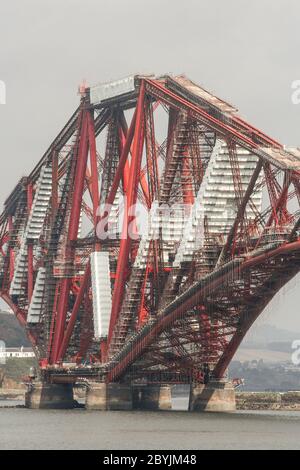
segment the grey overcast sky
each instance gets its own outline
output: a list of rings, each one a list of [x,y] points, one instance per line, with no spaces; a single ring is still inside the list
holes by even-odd
[[[242,115],[255,125],[286,144],[296,146],[300,144],[300,107],[291,103],[291,83],[300,78],[300,37],[299,30],[300,0],[92,0],[0,0],[0,80],[5,81],[7,89],[7,105],[0,105],[0,205],[20,177],[27,174],[78,104],[77,87],[84,77],[90,84],[123,77],[133,73],[183,73],[238,107]],[[295,281],[286,294],[282,291],[260,320],[300,332],[299,295],[300,279]]]

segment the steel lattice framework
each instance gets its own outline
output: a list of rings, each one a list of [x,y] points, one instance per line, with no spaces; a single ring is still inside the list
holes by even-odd
[[[37,354],[45,378],[54,382],[75,381],[83,377],[110,382],[125,380],[155,382],[206,382],[210,376],[221,378],[247,331],[273,297],[300,270],[300,150],[286,148],[240,118],[233,107],[182,76],[139,76],[90,88],[80,87],[80,105],[29,176],[21,179],[5,203],[0,220],[0,290],[2,299],[11,307],[20,323],[24,326]],[[136,217],[137,204],[141,205],[149,217],[144,231],[139,231]],[[168,218],[163,211],[167,206],[169,210]]]

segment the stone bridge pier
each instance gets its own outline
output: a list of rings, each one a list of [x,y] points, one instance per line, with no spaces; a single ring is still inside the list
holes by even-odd
[[[113,410],[125,411],[136,410],[147,410],[151,411],[172,410],[171,386],[167,384],[157,384],[139,385],[128,383],[105,383],[93,381],[85,383],[86,387],[85,408],[88,410],[98,410],[102,411]],[[212,380],[207,384],[192,384],[190,388],[189,405],[189,411],[196,412],[234,412],[236,409],[235,392],[232,383],[223,379],[219,380]],[[25,406],[32,409],[71,409],[79,405],[74,399],[73,390],[73,384],[64,383],[60,384],[54,383],[46,383],[34,381],[28,387],[25,397]]]
[[[132,393],[132,389],[131,384],[121,383],[113,383],[107,384],[105,383],[95,382],[89,384],[87,388],[85,406],[87,410],[98,410],[102,411],[111,410],[127,411],[132,410],[133,406]]]
[[[234,412],[236,408],[235,391],[231,382],[224,379],[215,379],[206,384],[192,384],[190,389],[189,406],[189,411],[208,412]]]
[[[85,408],[88,410],[102,410],[100,411],[113,410],[125,411],[134,410],[169,410],[172,408],[171,397],[171,387],[167,385],[149,385],[137,386],[130,383],[105,383],[93,381],[85,383],[86,389]],[[25,407],[32,409],[71,409],[77,406],[73,393],[73,384],[62,384],[33,381],[28,387],[25,397]]]
[[[161,385],[149,385],[135,386],[133,389],[133,405],[134,409],[159,411],[157,410],[168,410],[172,409],[171,392],[171,387],[168,385]]]
[[[41,382],[33,382],[28,385],[28,389],[25,395],[25,407],[32,409],[71,409],[75,407],[76,402],[74,401],[73,390],[73,384],[57,384]]]
[[[148,385],[138,386],[130,384],[110,383],[111,384],[99,383],[90,383],[87,389],[86,398],[86,409],[91,410],[167,410],[171,409],[171,387],[166,385]]]

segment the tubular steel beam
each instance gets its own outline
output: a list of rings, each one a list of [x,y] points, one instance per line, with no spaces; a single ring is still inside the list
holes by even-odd
[[[88,154],[88,124],[86,111],[84,112],[82,122],[80,141],[79,148],[76,158],[77,158],[74,184],[72,193],[72,201],[68,232],[68,241],[67,243],[72,245],[67,246],[68,254],[71,259],[74,249],[73,244],[77,238],[81,208],[81,204],[83,193]],[[58,305],[57,316],[55,324],[53,344],[51,358],[51,362],[56,362],[63,337],[67,312],[71,281],[71,278],[64,278],[61,282],[60,295]]]
[[[244,338],[246,334],[271,300],[276,294],[280,287],[286,284],[300,270],[298,268],[290,272],[286,272],[281,275],[275,290],[268,296],[264,296],[262,300],[253,307],[253,312],[251,312],[247,306],[242,313],[239,320],[239,326],[226,347],[214,368],[213,375],[216,378],[222,378],[237,350]]]
[[[28,177],[29,181],[36,181],[42,167],[55,149],[58,153],[68,141],[71,137],[76,127],[78,116],[81,110],[81,106],[79,106],[72,115],[67,123],[58,135],[54,140],[37,165]]]
[[[116,363],[112,364],[112,367],[108,374],[107,379],[108,382],[117,380],[124,372],[145,350],[158,336],[186,312],[200,303],[203,296],[206,292],[212,293],[222,286],[226,281],[239,273],[277,256],[295,251],[300,251],[300,241],[292,243],[287,244],[276,249],[263,254],[250,258],[239,264],[234,264],[234,262],[230,262],[220,268],[219,271],[214,273],[213,280],[209,281],[209,286],[202,286],[204,279],[198,282],[185,292],[179,296],[160,313],[156,320],[151,324],[151,328],[140,330],[135,341],[132,345],[130,351],[122,357],[122,349]],[[232,265],[231,269],[226,268]],[[143,335],[143,331],[147,332]]]
[[[123,149],[115,175],[109,194],[106,201],[106,205],[112,205],[115,199],[116,194],[121,180],[129,153],[135,130],[137,113],[136,110],[133,116],[131,123]]]
[[[28,291],[28,303],[30,304],[33,292],[34,285],[34,281],[33,254],[33,245],[32,241],[29,241],[27,247],[28,272],[28,283],[27,287]],[[27,206],[28,216],[29,218],[31,212],[33,201],[33,187],[32,183],[29,183],[27,187]]]
[[[97,213],[99,205],[99,194],[98,171],[98,166],[96,150],[96,144],[95,129],[94,120],[90,112],[87,113],[88,127],[88,136],[90,151],[91,180],[92,196],[93,210],[94,224],[96,229]]]
[[[226,242],[222,250],[217,263],[217,268],[223,262],[233,242],[237,232],[238,227],[240,223],[243,218],[246,208],[246,207],[253,192],[253,190],[262,168],[262,161],[263,160],[259,159],[250,181],[238,209],[236,217],[234,222],[230,229]]]
[[[57,362],[63,360],[65,354],[73,331],[78,314],[80,306],[83,300],[84,295],[85,295],[91,272],[90,263],[88,262],[82,281],[80,287],[78,294],[77,294],[75,303],[69,320],[59,352],[57,358]]]
[[[184,108],[189,112],[190,116],[194,117],[207,126],[212,129],[224,138],[230,138],[243,148],[271,163],[276,166],[281,167],[278,162],[273,160],[267,153],[262,150],[262,145],[256,142],[231,126],[222,122],[209,114],[199,107],[191,103],[185,99],[171,91],[156,81],[146,79],[146,91],[151,95],[158,98],[165,103],[178,109]],[[281,144],[271,141],[273,146],[280,149],[284,148]],[[266,139],[266,146],[270,146],[270,139]],[[255,135],[254,130],[252,135]]]
[[[112,307],[108,338],[108,347],[111,340],[113,332],[119,313],[123,298],[126,278],[129,254],[132,240],[128,233],[129,223],[134,220],[134,213],[132,212],[137,198],[137,194],[143,147],[144,131],[144,102],[145,86],[143,80],[141,83],[139,97],[137,105],[136,118],[136,125],[135,129],[133,151],[132,160],[130,166],[130,176],[129,174],[130,185],[128,189],[127,200],[127,210],[125,210],[122,233],[122,238],[120,244],[120,250],[117,268],[116,277],[112,301]]]
[[[146,178],[144,173],[141,170],[140,175],[140,184],[146,201],[148,208],[150,203],[150,198],[149,191]],[[120,122],[122,130],[122,134],[126,140],[126,138],[128,133],[128,127],[125,118],[124,113],[120,113]],[[126,165],[129,175],[129,164],[127,159]],[[132,148],[131,147],[130,150],[131,156],[133,152]]]
[[[58,155],[57,151],[53,151],[52,156],[52,179],[51,200],[51,212],[52,224],[54,223],[58,207],[58,170],[59,168]]]
[[[282,145],[238,117],[234,108],[181,77],[148,78],[136,75],[125,88],[105,86],[108,98],[98,104],[90,103],[89,90],[82,90],[80,105],[29,176],[21,179],[6,201],[0,219],[0,295],[12,309],[18,320],[27,331],[49,379],[76,381],[76,377],[92,377],[108,382],[122,380],[129,373],[147,381],[153,371],[163,378],[162,367],[170,374],[181,374],[195,381],[203,379],[205,366],[213,366],[215,377],[221,377],[245,334],[271,298],[287,280],[300,270],[300,174],[297,150],[287,152]],[[169,222],[179,240],[163,239],[165,232],[160,228],[157,240],[150,237],[139,252],[137,230],[135,205],[139,197],[150,210],[152,202],[192,205],[197,194],[203,206],[204,243],[200,250],[189,249],[198,236],[193,226],[189,234],[187,225],[181,235],[178,219]],[[109,266],[110,281],[113,288],[108,337],[96,341],[93,335],[90,253],[103,249],[109,253],[109,260],[117,259]],[[108,215],[119,191],[123,191],[125,208],[121,237],[101,239],[100,230],[106,230]],[[22,244],[34,200],[34,194],[43,166],[47,168],[37,210],[36,235]],[[224,164],[226,179],[222,180],[222,165],[210,158],[216,137],[228,143],[229,161]],[[34,291],[44,288],[36,325],[26,320]],[[223,199],[216,201],[214,183],[219,182],[227,196],[223,217]],[[154,110],[160,104],[168,117],[163,126]],[[232,219],[227,207],[235,196],[237,206]],[[96,138],[108,124],[109,129],[106,142]],[[124,112],[135,109],[128,129]],[[80,215],[84,213],[84,232],[78,237]],[[225,216],[230,224],[225,237],[221,227]],[[104,161],[96,150],[100,140],[105,152]],[[262,198],[265,194],[270,199],[266,208],[262,209]],[[91,368],[79,363],[82,359],[94,363]],[[162,292],[167,294],[160,308],[159,299]],[[194,213],[197,224],[202,214]],[[139,262],[132,269],[137,253]],[[162,141],[155,140],[163,132]]]

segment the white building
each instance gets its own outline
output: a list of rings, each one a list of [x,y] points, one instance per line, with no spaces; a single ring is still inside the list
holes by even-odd
[[[35,355],[32,349],[33,348],[27,348],[22,346],[21,348],[8,348],[0,347],[0,359],[15,358],[31,358],[35,357]]]

